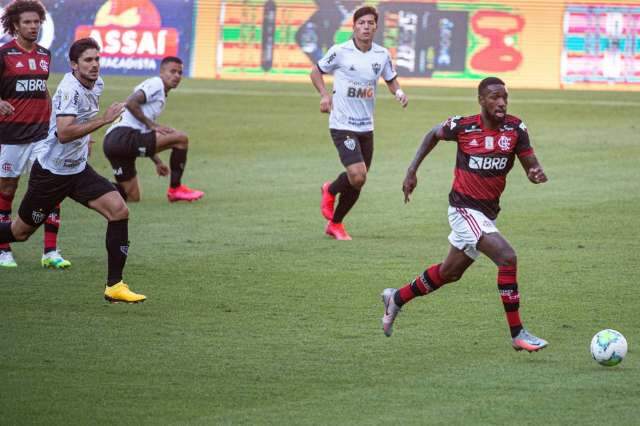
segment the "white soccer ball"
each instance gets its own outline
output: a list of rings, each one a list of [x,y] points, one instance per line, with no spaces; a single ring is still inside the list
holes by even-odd
[[[628,346],[625,337],[618,331],[611,329],[606,329],[597,333],[593,338],[591,342],[590,348],[593,359],[600,364],[604,366],[614,366],[620,363],[626,355]]]

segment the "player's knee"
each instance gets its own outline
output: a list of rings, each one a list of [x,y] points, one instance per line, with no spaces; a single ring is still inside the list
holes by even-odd
[[[13,197],[14,199],[17,188],[17,184],[11,183],[5,183],[7,184],[3,184],[0,188],[0,196],[6,200],[13,200]]]
[[[133,188],[131,188],[127,191],[125,200],[127,203],[130,202],[139,202],[141,199],[141,193],[139,189],[139,187],[133,186]]]
[[[366,181],[366,174],[355,174],[349,176],[349,181],[351,186],[357,190],[359,190],[365,185]]]
[[[512,249],[508,249],[510,250],[504,250],[500,255],[496,263],[497,263],[498,266],[516,266],[517,264],[517,256],[514,250]]]
[[[177,131],[176,138],[176,147],[182,149],[188,149],[189,139],[187,134],[181,131]]]
[[[125,204],[124,199],[119,205],[115,206],[112,212],[111,213],[111,217],[108,218],[109,220],[110,221],[125,220],[129,218],[129,210],[126,203]]]

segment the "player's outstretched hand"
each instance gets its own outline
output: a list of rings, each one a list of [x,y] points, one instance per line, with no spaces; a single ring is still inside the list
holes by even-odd
[[[416,187],[417,185],[417,177],[415,172],[408,171],[403,183],[402,188],[404,195],[404,202],[407,203],[410,201],[410,196]]]
[[[533,167],[528,170],[527,178],[532,182],[532,183],[537,184],[546,182],[548,179],[541,167]]]
[[[408,98],[406,94],[401,90],[403,89],[398,89],[395,93],[395,99],[400,103],[403,108],[406,108],[408,104]]]
[[[5,115],[11,115],[15,110],[15,108],[9,102],[2,100],[0,100],[0,114]]]
[[[330,95],[326,95],[321,97],[320,104],[320,112],[323,113],[330,113],[332,109],[332,96]]]
[[[117,119],[123,112],[125,107],[125,103],[121,102],[117,102],[109,106],[105,112],[103,116],[104,120],[108,123],[111,123]]]
[[[170,172],[170,168],[165,164],[163,163],[160,163],[156,164],[156,171],[159,177],[160,176],[168,176]]]

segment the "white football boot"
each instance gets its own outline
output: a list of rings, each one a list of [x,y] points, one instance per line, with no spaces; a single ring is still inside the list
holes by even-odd
[[[17,263],[16,263],[11,251],[0,251],[0,268],[15,268],[17,267]]]
[[[393,328],[393,324],[396,317],[400,312],[401,308],[396,305],[394,301],[394,295],[397,290],[393,288],[388,288],[383,291],[381,295],[382,301],[384,305],[384,314],[382,318],[382,325],[384,334],[388,337],[392,336]]]

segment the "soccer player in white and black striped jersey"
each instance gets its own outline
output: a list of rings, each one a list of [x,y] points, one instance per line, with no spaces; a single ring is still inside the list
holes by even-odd
[[[129,250],[128,223],[129,211],[125,202],[114,186],[105,178],[101,176],[87,163],[88,151],[91,133],[116,120],[124,110],[124,103],[113,103],[102,116],[97,116],[99,109],[99,100],[105,84],[99,75],[99,44],[90,37],[74,41],[69,51],[69,57],[73,71],[64,75],[52,99],[52,110],[47,138],[43,140],[41,148],[31,170],[27,191],[21,203],[16,220],[10,223],[0,223],[0,244],[27,240],[36,230],[55,207],[67,197],[99,213],[107,220],[106,242],[108,267],[104,298],[111,302],[139,303],[145,300],[146,296],[132,292],[123,281],[123,272]]]
[[[113,169],[116,187],[127,202],[136,202],[140,200],[141,194],[135,163],[137,157],[149,157],[155,163],[158,176],[170,175],[170,184],[166,194],[170,202],[181,201],[195,201],[205,196],[203,191],[192,189],[182,183],[182,176],[186,166],[189,139],[186,133],[173,128],[158,124],[157,120],[164,109],[169,91],[178,87],[183,76],[183,63],[180,58],[171,56],[161,60],[159,76],[147,79],[134,88],[133,92],[126,101],[126,109],[121,120],[116,121],[106,132],[103,144],[103,150]],[[158,155],[160,151],[171,150],[169,166],[165,165]]]
[[[353,18],[353,38],[344,43],[332,46],[321,60],[312,68],[310,76],[314,86],[321,95],[320,108],[321,113],[330,113],[329,126],[331,135],[345,170],[333,182],[327,181],[322,186],[321,212],[328,222],[324,232],[337,240],[351,240],[342,223],[344,218],[357,201],[366,179],[368,170],[371,164],[373,152],[374,111],[377,81],[381,76],[385,81],[388,88],[404,108],[408,105],[408,99],[400,87],[388,50],[373,42],[377,26],[378,14],[375,8],[366,5],[355,11]],[[323,77],[325,73],[334,73],[333,93],[327,90]],[[335,197],[340,194],[338,204],[334,209]]]

